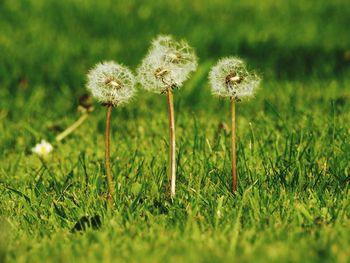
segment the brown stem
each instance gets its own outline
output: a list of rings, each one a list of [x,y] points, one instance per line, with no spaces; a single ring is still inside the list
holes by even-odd
[[[107,200],[110,205],[113,206],[113,202],[114,192],[115,194],[113,179],[110,162],[110,123],[111,115],[113,107],[112,105],[107,105],[106,120],[105,141],[105,167],[107,178],[108,189]]]
[[[169,149],[168,170],[168,175],[171,181],[170,194],[171,198],[175,198],[176,178],[176,163],[175,156],[176,152],[175,139],[175,126],[174,115],[173,96],[172,91],[169,89],[167,92],[168,109],[169,117]]]
[[[234,194],[237,190],[237,176],[236,157],[236,121],[235,102],[235,98],[231,98],[231,142],[232,152],[231,156],[232,166],[232,191]]]

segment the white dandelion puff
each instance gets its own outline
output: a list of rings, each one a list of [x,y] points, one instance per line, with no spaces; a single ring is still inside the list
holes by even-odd
[[[246,66],[244,62],[238,58],[234,57],[230,57],[219,60],[215,66],[213,66],[209,74],[209,80],[211,85],[212,93],[217,96],[234,98],[238,100],[244,99],[253,96],[260,82],[260,78],[254,73],[248,71]]]
[[[135,86],[136,83],[135,78],[132,73],[128,68],[124,66],[111,61],[97,64],[94,68],[89,71],[88,76],[87,88],[96,99],[103,104],[117,106],[127,103],[134,95],[136,91]]]
[[[146,90],[157,93],[164,93],[166,90],[181,87],[188,78],[191,72],[195,71],[197,67],[197,58],[193,48],[188,45],[188,43],[182,40],[178,42],[174,40],[172,36],[158,36],[152,43],[150,48],[146,56],[141,63],[137,70],[137,77],[139,82]]]
[[[136,81],[131,71],[126,67],[114,62],[104,62],[96,65],[88,74],[88,79],[87,88],[96,99],[103,104],[106,108],[105,149],[105,167],[108,190],[107,197],[107,201],[112,208],[114,204],[115,189],[110,159],[110,132],[112,108],[127,103],[135,93],[136,89],[135,88]]]
[[[45,140],[41,140],[41,142],[35,145],[36,146],[32,148],[32,152],[36,154],[40,157],[45,157],[47,156],[53,151],[53,147],[50,143]]]
[[[190,73],[196,70],[197,66],[197,58],[193,49],[184,40],[177,42],[170,36],[158,36],[152,43],[150,48],[146,56],[142,61],[137,70],[137,76],[138,82],[142,85],[144,89],[157,93],[163,93],[167,95],[169,122],[169,163],[167,168],[170,181],[170,197],[175,198],[176,178],[176,160],[175,127],[175,123],[173,97],[173,88],[180,88],[190,75]]]
[[[248,71],[244,62],[238,58],[234,57],[228,57],[220,60],[214,65],[209,73],[209,79],[212,91],[213,94],[222,97],[229,97],[231,102],[231,155],[232,177],[232,191],[234,194],[237,190],[238,182],[237,172],[236,131],[236,103],[242,99],[251,97],[255,92],[260,82],[260,78],[254,73]],[[249,147],[253,147],[250,144]]]

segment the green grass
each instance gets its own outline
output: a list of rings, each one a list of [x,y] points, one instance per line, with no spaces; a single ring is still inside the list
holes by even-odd
[[[350,7],[346,1],[264,1],[258,4],[253,1],[150,1],[86,1],[6,0],[0,2],[0,206],[0,262],[226,262],[235,259],[239,262],[347,262],[350,245],[350,93],[348,20],[350,16]],[[145,54],[150,40],[159,33],[170,33],[186,39],[197,49],[201,66],[183,88],[175,93],[178,168],[177,197],[172,204],[165,198],[168,182],[166,172],[168,135],[166,97],[141,91],[132,103],[112,113],[112,164],[117,190],[115,211],[108,213],[105,207],[104,195],[106,188],[103,160],[104,108],[95,103],[95,110],[81,128],[55,147],[53,154],[45,164],[31,153],[31,148],[42,138],[53,141],[59,130],[68,126],[80,116],[76,110],[79,98],[85,91],[85,73],[98,61],[110,59],[135,67]],[[229,119],[229,103],[211,96],[207,81],[208,69],[218,58],[227,55],[240,55],[263,76],[262,86],[254,99],[237,105],[239,191],[235,197],[230,192],[230,133],[224,128]],[[74,233],[70,231],[81,217],[101,216],[102,227]]]

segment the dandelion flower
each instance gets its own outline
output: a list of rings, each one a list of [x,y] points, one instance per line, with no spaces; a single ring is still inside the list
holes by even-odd
[[[116,63],[110,61],[97,64],[88,74],[88,79],[87,88],[96,99],[100,102],[105,105],[119,106],[128,102],[132,98],[136,91],[135,86],[135,79],[131,71],[126,67]]]
[[[107,108],[106,115],[105,145],[105,167],[107,178],[108,189],[107,200],[110,205],[113,206],[113,199],[115,190],[110,162],[110,120],[113,107],[122,105],[128,102],[134,96],[136,80],[130,70],[126,67],[114,62],[102,62],[104,63],[97,64],[88,74],[87,88],[95,98]]]
[[[145,90],[157,93],[165,93],[169,89],[177,88],[181,87],[188,78],[191,72],[195,71],[197,67],[197,58],[193,49],[188,43],[182,40],[178,42],[174,40],[171,36],[158,36],[152,43],[148,53],[141,63],[137,70],[137,74],[138,80]]]
[[[37,144],[36,144],[34,148],[32,148],[32,152],[36,154],[40,157],[46,157],[53,151],[53,147],[50,143],[45,140],[41,140],[41,142]]]
[[[241,60],[237,58],[233,57],[229,57],[219,60],[218,63],[210,70],[209,78],[213,94],[222,97],[229,97],[234,98],[238,100],[244,99],[253,96],[260,82],[260,78],[254,73],[248,72],[245,63]]]
[[[190,74],[196,70],[197,66],[197,58],[193,49],[184,40],[177,42],[170,36],[159,36],[153,41],[149,50],[146,56],[141,63],[137,70],[137,74],[138,82],[147,90],[153,92],[167,95],[169,122],[169,135],[170,139],[169,148],[169,159],[168,172],[170,180],[170,194],[171,198],[175,198],[176,165],[175,154],[176,154],[175,141],[175,125],[173,99],[173,89],[182,87],[184,82],[189,78]]]
[[[232,191],[237,192],[237,179],[236,156],[236,114],[235,103],[243,99],[253,96],[260,83],[260,78],[254,73],[248,71],[245,63],[241,59],[234,57],[220,59],[217,64],[213,66],[209,74],[209,81],[211,85],[212,93],[217,96],[224,97],[229,97],[231,100],[231,142],[232,152],[231,156],[232,166]]]

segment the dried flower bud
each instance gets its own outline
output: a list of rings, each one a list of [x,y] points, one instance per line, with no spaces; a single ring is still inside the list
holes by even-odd
[[[84,93],[86,94],[81,95],[79,98],[79,106],[81,106],[87,109],[91,108],[93,106],[93,102],[92,97],[88,94]]]
[[[233,57],[230,57],[219,60],[215,66],[213,66],[209,74],[209,79],[211,86],[213,94],[218,96],[225,97],[230,97],[234,98],[238,100],[244,99],[253,96],[260,82],[260,78],[254,73],[248,72],[245,63],[241,60],[237,58]]]

